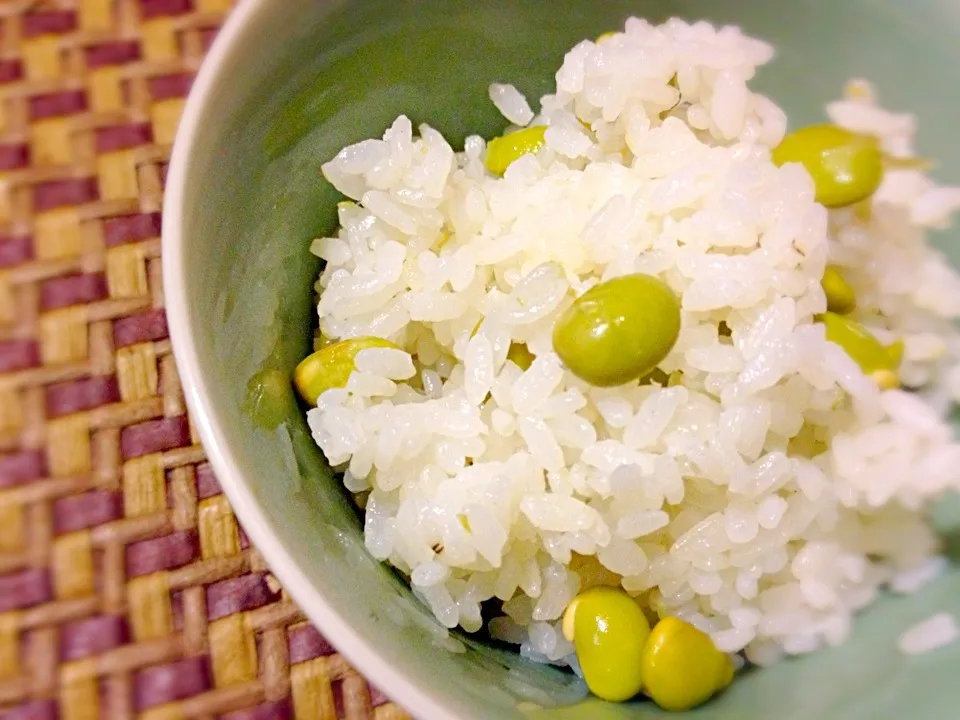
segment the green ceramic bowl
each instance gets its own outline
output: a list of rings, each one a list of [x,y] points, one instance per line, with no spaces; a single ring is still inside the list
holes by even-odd
[[[496,134],[504,124],[486,97],[490,81],[513,82],[533,100],[548,90],[565,50],[581,39],[618,26],[630,14],[660,21],[672,15],[736,24],[774,43],[779,55],[754,84],[786,107],[794,124],[818,120],[824,102],[837,95],[845,78],[862,75],[876,81],[885,104],[915,111],[921,120],[920,152],[941,158],[941,179],[960,181],[960,148],[953,125],[960,114],[955,68],[960,67],[960,4],[946,0],[795,0],[789,4],[764,0],[461,1],[457,0],[250,0],[241,4],[221,33],[189,99],[171,163],[163,227],[164,279],[174,346],[194,419],[216,471],[247,532],[304,611],[361,671],[417,716],[430,719],[626,719],[664,716],[649,703],[610,706],[587,699],[582,685],[567,673],[532,666],[509,652],[446,636],[398,579],[364,552],[360,522],[315,448],[291,394],[271,413],[250,412],[247,383],[262,371],[288,373],[308,351],[317,261],[308,252],[309,241],[334,227],[336,194],[322,179],[318,167],[342,146],[381,133],[400,112],[438,128],[457,145],[467,133]],[[960,644],[910,660],[895,651],[896,636],[908,626],[939,610],[960,611],[960,575],[954,572],[910,599],[885,598],[859,618],[849,644],[739,677],[729,691],[693,714],[707,718],[948,718],[960,714]],[[947,250],[960,259],[960,245]]]

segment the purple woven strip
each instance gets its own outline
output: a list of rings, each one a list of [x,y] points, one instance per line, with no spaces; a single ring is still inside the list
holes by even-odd
[[[0,455],[0,488],[24,483],[44,477],[47,473],[46,457],[43,451],[37,450],[24,450],[10,454]]]
[[[29,102],[31,120],[38,120],[75,114],[87,110],[87,98],[84,90],[71,90],[33,96]]]
[[[208,51],[216,37],[218,33],[218,29],[214,28],[206,29],[201,31],[201,42],[204,52]]]
[[[30,157],[29,146],[22,143],[6,143],[0,145],[0,170],[11,170],[23,168],[29,166]]]
[[[117,348],[129,346],[133,344],[164,339],[169,336],[165,313],[163,310],[152,310],[143,313],[119,319],[114,323],[114,343]]]
[[[307,661],[318,657],[331,655],[336,652],[332,645],[311,625],[306,625],[289,632],[288,637],[289,661],[291,665]]]
[[[20,59],[9,59],[5,60],[0,60],[0,83],[8,83],[20,80],[23,76],[23,67]]]
[[[102,653],[129,642],[129,634],[126,620],[123,616],[104,615],[77,621],[62,626],[60,632],[60,657],[62,663]]]
[[[99,197],[99,190],[96,178],[79,178],[41,183],[34,186],[34,212],[42,212],[66,206],[74,206],[96,201]]]
[[[85,51],[86,64],[88,69],[95,69],[105,66],[123,64],[139,60],[141,56],[140,42],[136,40],[120,41],[101,44],[87,47]]]
[[[195,74],[185,73],[153,77],[149,83],[150,93],[153,100],[158,101],[175,98],[183,98],[188,95],[195,77]]]
[[[151,143],[153,138],[151,125],[147,123],[139,123],[98,129],[96,133],[96,153],[105,153],[139,146]]]
[[[134,699],[135,709],[139,712],[151,707],[200,694],[211,688],[209,665],[206,657],[193,657],[165,665],[147,668],[137,673],[134,684]]]
[[[222,494],[222,489],[209,462],[198,465],[196,470],[198,499],[203,499],[217,495]]]
[[[292,705],[288,698],[277,702],[268,702],[255,707],[237,711],[221,716],[221,720],[293,720]]]
[[[33,242],[31,236],[16,236],[10,237],[0,238],[0,268],[16,266],[33,259],[34,255]]]
[[[189,425],[186,416],[181,416],[145,422],[127,427],[121,433],[121,450],[124,460],[156,452],[160,452],[188,445],[190,440]]]
[[[76,29],[76,14],[72,11],[54,11],[35,12],[24,15],[22,21],[22,34],[25,39],[45,34],[63,34]]]
[[[14,707],[4,713],[0,714],[0,720],[58,720],[59,716],[56,701],[51,699],[45,700],[33,700],[26,703]]]
[[[161,233],[161,213],[144,214],[116,217],[104,221],[104,238],[106,246],[111,247],[121,244],[159,237]]]
[[[197,559],[200,554],[200,544],[196,530],[186,530],[161,537],[130,544],[127,548],[127,576],[133,577],[181,567]]]
[[[146,20],[164,15],[182,15],[189,12],[193,9],[193,0],[140,0],[140,15]]]
[[[126,546],[126,565],[128,577],[135,577],[160,571],[173,569],[190,563],[199,556],[199,542],[196,531],[192,529],[171,534],[163,537],[141,541]]]
[[[212,621],[239,612],[252,610],[276,601],[280,598],[280,593],[272,591],[267,584],[265,573],[252,573],[242,576],[213,583],[207,586],[206,593],[208,621]]]
[[[39,303],[41,311],[48,311],[72,305],[86,304],[107,298],[109,294],[106,278],[103,273],[93,273],[91,274],[78,274],[56,277],[43,282],[40,287],[40,296]]]
[[[56,534],[62,534],[100,525],[120,518],[123,514],[123,497],[121,492],[101,490],[92,490],[87,492],[61,498],[55,501],[52,510],[54,530]]]
[[[141,14],[143,19],[150,19],[161,16],[183,14],[192,10],[192,0],[140,0]]]
[[[37,342],[32,340],[15,340],[6,342],[0,342],[0,373],[5,373],[37,366],[40,364],[40,354]]]
[[[50,579],[48,570],[44,568],[32,568],[12,574],[0,576],[0,612],[27,607],[47,602],[52,599],[52,593]]]
[[[116,377],[112,376],[98,376],[54,384],[46,388],[46,406],[48,419],[95,408],[107,404],[119,402],[121,398]]]

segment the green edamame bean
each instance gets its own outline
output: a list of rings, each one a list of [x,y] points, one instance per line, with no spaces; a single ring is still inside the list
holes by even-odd
[[[508,349],[507,359],[515,363],[523,371],[529,370],[535,357],[530,351],[526,344],[513,342]]]
[[[334,343],[316,351],[300,362],[294,372],[294,383],[301,397],[312,406],[315,406],[320,395],[328,389],[345,387],[351,374],[355,368],[354,359],[361,350],[373,348],[397,348],[392,342],[378,337],[357,337]]]
[[[838,268],[831,266],[826,267],[821,283],[826,296],[828,310],[841,315],[850,314],[856,307],[856,299],[853,289],[846,280]]]
[[[289,377],[287,373],[277,368],[268,368],[260,371],[250,378],[247,385],[244,402],[244,410],[254,421],[259,426],[272,431],[292,412],[296,405],[290,387]]]
[[[596,386],[617,386],[636,379],[648,373],[667,356],[677,339],[680,328],[680,307],[678,299],[666,284],[651,275],[634,274],[616,278],[596,285],[581,296],[558,319],[553,332],[553,346],[560,358],[577,377]]]
[[[620,702],[630,699],[640,691],[643,684],[641,662],[644,648],[650,633],[650,626],[642,610],[635,600],[620,589],[604,586],[597,586],[580,594],[568,607],[564,615],[562,627],[565,637],[573,642],[586,683],[593,694],[602,699],[613,702]]]
[[[898,368],[902,362],[905,349],[903,341],[899,338],[885,348],[891,363],[894,368]]]
[[[855,133],[833,125],[815,125],[789,133],[771,155],[772,161],[779,166],[792,162],[802,163],[811,176],[815,185],[815,200],[827,207],[835,208],[855,204],[871,196],[880,184],[883,173],[883,155],[875,138]]]
[[[860,324],[849,318],[830,311],[817,316],[816,320],[824,324],[828,341],[838,344],[860,367],[864,373],[873,377],[882,389],[890,389],[900,386],[897,372],[902,356],[902,342],[898,341],[888,347],[883,345],[876,337]]]
[[[488,143],[485,165],[490,172],[496,175],[502,175],[510,164],[524,155],[530,153],[535,153],[542,148],[545,142],[546,126],[533,126],[495,138]]]
[[[716,648],[710,636],[686,622],[674,617],[665,617],[656,624],[643,651],[642,662],[644,692],[662,708],[669,711],[681,711],[694,708],[731,683],[734,675],[734,669],[730,658]]]

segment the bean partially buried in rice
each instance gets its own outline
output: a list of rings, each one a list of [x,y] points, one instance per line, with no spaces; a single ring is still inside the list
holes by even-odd
[[[819,177],[787,153],[772,157],[787,131],[784,111],[746,86],[757,67],[772,59],[772,48],[733,29],[671,21],[658,27],[632,18],[623,31],[572,47],[536,114],[514,88],[497,84],[490,95],[511,122],[528,128],[511,154],[470,136],[459,153],[434,129],[400,116],[382,137],[345,148],[322,168],[327,179],[355,202],[340,204],[338,232],[315,241],[312,250],[327,262],[319,280],[319,329],[325,339],[380,338],[393,345],[359,351],[350,377],[323,392],[307,416],[314,437],[351,492],[365,494],[365,537],[369,552],[399,569],[444,626],[481,630],[481,604],[496,598],[503,606],[488,630],[537,661],[576,665],[574,646],[560,630],[565,607],[584,589],[617,584],[652,618],[672,616],[707,634],[718,649],[763,665],[845,640],[853,617],[896,574],[927,565],[938,547],[922,511],[940,492],[960,486],[960,450],[943,415],[960,392],[960,337],[951,322],[960,314],[960,279],[924,236],[960,206],[960,190],[936,186],[912,156],[914,123],[878,107],[869,86],[859,81],[826,109],[833,127],[855,134],[886,160],[881,174],[829,210],[817,202]],[[678,329],[654,364],[608,387],[565,363],[554,344],[554,327],[577,299],[602,283],[633,275],[654,278],[679,304]],[[844,270],[843,321],[891,352],[888,368],[912,395],[877,382],[853,347],[828,340],[823,280],[828,263]]]

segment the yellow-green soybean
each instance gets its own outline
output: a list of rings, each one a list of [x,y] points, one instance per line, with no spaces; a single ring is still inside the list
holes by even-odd
[[[821,285],[826,296],[828,310],[841,315],[850,314],[856,307],[856,299],[853,289],[846,280],[840,270],[834,266],[827,266],[821,281]]]
[[[318,351],[326,347],[335,343],[336,341],[323,334],[319,328],[314,332],[313,341],[313,350]]]
[[[488,143],[485,165],[490,172],[496,175],[502,175],[510,164],[524,155],[537,152],[542,148],[545,142],[546,126],[533,126],[495,138]]]
[[[650,626],[641,608],[634,599],[618,588],[597,586],[580,594],[569,606],[563,620],[563,632],[573,643],[587,685],[595,696],[611,702],[623,702],[635,696],[642,688],[641,660],[650,632]]]
[[[855,204],[871,196],[880,184],[883,174],[883,155],[876,138],[852,132],[833,125],[825,124],[807,127],[788,134],[772,152],[771,159],[778,167],[791,162],[802,163],[814,181],[816,201],[830,208],[842,207]]]
[[[524,372],[528,370],[531,366],[535,357],[530,351],[525,343],[512,342],[508,350],[507,359],[515,363]]]
[[[247,384],[244,402],[244,410],[258,426],[271,430],[275,428],[291,414],[296,405],[290,387],[289,375],[278,368],[265,368],[251,377]]]
[[[680,328],[680,306],[677,297],[665,283],[649,274],[631,274],[598,284],[579,297],[557,320],[553,333],[553,346],[559,357],[574,375],[595,386],[617,386],[642,377],[655,368],[668,354],[676,342]]]
[[[345,387],[351,374],[355,368],[354,359],[361,350],[373,348],[396,348],[396,345],[387,340],[376,337],[357,337],[334,343],[316,351],[300,362],[294,372],[294,383],[301,397],[312,406],[316,404],[320,395],[328,389]]]
[[[884,390],[899,386],[897,372],[903,352],[902,343],[896,342],[889,346],[885,346],[861,324],[848,317],[829,311],[815,318],[825,326],[827,340],[840,346],[858,365],[865,374],[872,376]]]
[[[728,686],[733,678],[734,670],[730,657],[718,650],[709,636],[688,623],[675,617],[665,617],[655,625],[644,648],[641,660],[643,691],[662,708],[669,711],[682,711],[691,709],[703,703],[720,690]]]

